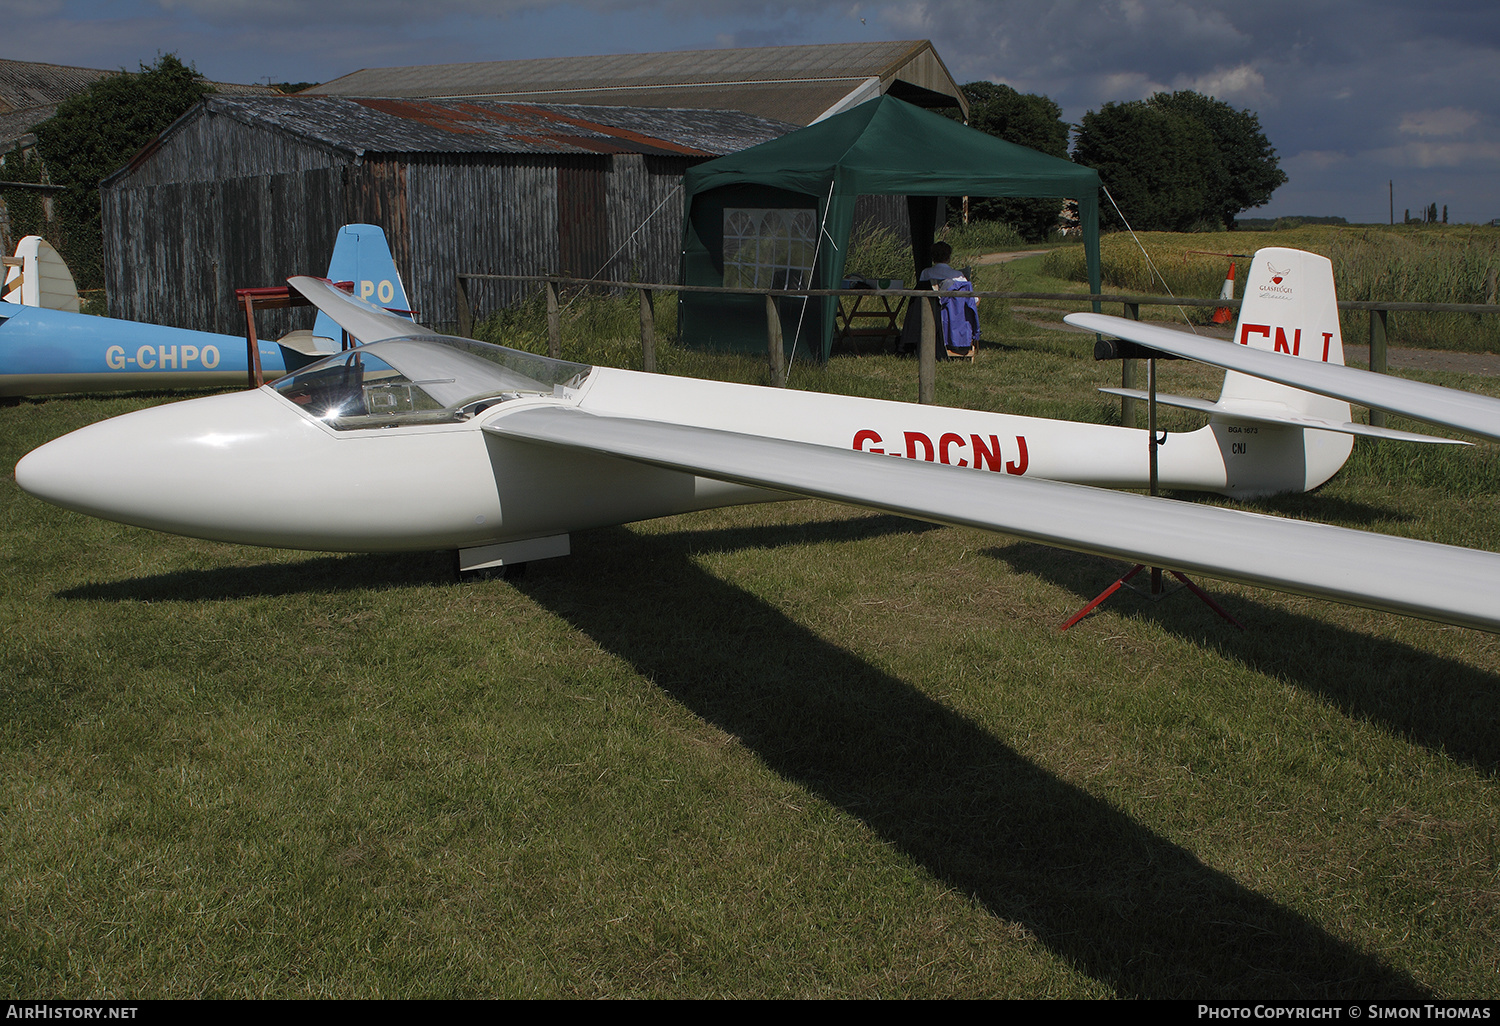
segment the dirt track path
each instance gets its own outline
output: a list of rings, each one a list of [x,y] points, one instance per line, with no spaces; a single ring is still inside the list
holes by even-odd
[[[1050,249],[1038,249],[1012,252],[1004,252],[984,254],[978,257],[973,261],[976,266],[983,266],[1004,263],[1019,259],[1035,256],[1043,255],[1051,251]]]

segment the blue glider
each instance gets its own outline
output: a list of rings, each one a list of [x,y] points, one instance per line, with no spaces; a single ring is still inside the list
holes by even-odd
[[[0,397],[142,389],[232,387],[248,382],[248,350],[245,337],[195,331],[0,301]],[[345,225],[339,232],[327,274],[331,280],[355,282],[355,293],[389,308],[405,309],[409,306],[382,229],[372,225]],[[340,348],[338,328],[321,313],[312,332],[297,332],[280,341],[258,341],[263,378],[273,379]]]

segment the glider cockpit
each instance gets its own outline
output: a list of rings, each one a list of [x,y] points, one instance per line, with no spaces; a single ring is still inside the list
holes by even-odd
[[[587,379],[594,368],[476,341],[434,335],[374,342],[318,361],[270,386],[307,415],[337,430],[383,429],[410,425],[460,422],[508,400],[542,396],[571,397]]]

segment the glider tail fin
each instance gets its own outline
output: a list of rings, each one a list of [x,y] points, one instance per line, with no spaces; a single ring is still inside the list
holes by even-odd
[[[353,281],[355,296],[385,309],[410,314],[410,305],[384,233],[380,227],[368,224],[350,224],[342,227],[338,232],[327,275],[328,279],[335,282]],[[337,341],[340,337],[340,327],[320,310],[313,330],[315,335]]]
[[[61,255],[43,238],[34,235],[22,238],[17,246],[14,257],[5,261],[5,282],[0,299],[12,303],[73,313],[80,312],[80,298],[72,275]]]
[[[1245,294],[1232,343],[1310,361],[1343,365],[1344,359],[1331,261],[1319,255],[1286,248],[1259,249],[1245,278]],[[1231,417],[1234,408],[1284,411],[1291,415],[1347,424],[1352,418],[1350,405],[1346,402],[1231,370],[1227,372],[1218,405]],[[1241,460],[1248,481],[1264,473],[1277,478],[1291,469],[1301,488],[1314,489],[1338,471],[1353,448],[1351,435],[1292,428],[1301,435],[1300,443],[1285,442],[1300,453],[1282,452],[1283,461],[1300,458],[1301,468],[1284,468],[1272,474],[1269,467],[1254,471]],[[1276,449],[1263,434],[1258,450],[1267,454]],[[1247,483],[1246,490],[1265,490]]]
[[[1245,294],[1232,342],[1242,345],[1313,361],[1343,365],[1344,360],[1331,262],[1322,256],[1291,249],[1269,248],[1258,250],[1246,279]],[[1221,401],[1236,399],[1280,402],[1305,413],[1348,421],[1348,404],[1231,370],[1226,376]]]

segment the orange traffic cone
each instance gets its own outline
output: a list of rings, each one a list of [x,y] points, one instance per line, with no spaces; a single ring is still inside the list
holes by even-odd
[[[1232,261],[1228,274],[1221,290],[1220,299],[1227,300],[1232,300],[1234,296],[1235,265]],[[1222,324],[1228,322],[1232,316],[1232,311],[1227,307],[1220,307],[1215,309],[1211,319],[1213,324]]]

